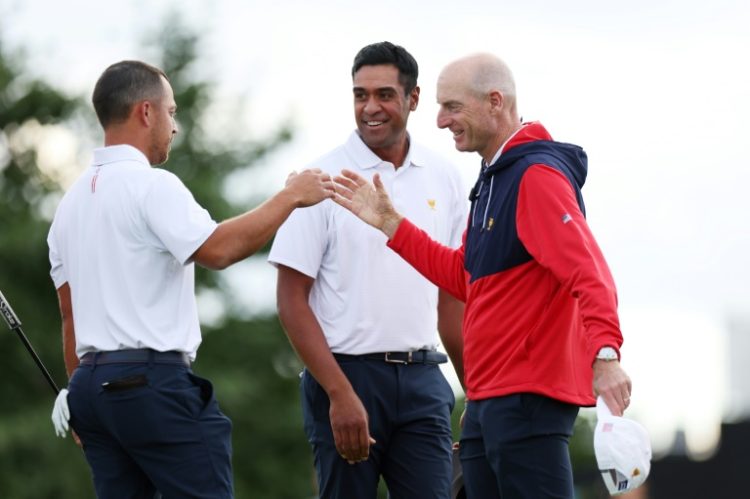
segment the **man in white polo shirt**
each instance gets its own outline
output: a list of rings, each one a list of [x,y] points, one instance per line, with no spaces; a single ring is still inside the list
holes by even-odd
[[[438,365],[448,359],[437,351],[437,328],[460,376],[462,371],[460,327],[463,305],[448,295],[439,295],[436,288],[386,248],[383,234],[364,225],[334,202],[326,202],[297,211],[280,227],[268,259],[278,267],[278,313],[292,344],[306,366],[301,383],[305,430],[313,450],[321,498],[375,499],[380,475],[384,478],[392,499],[449,498],[451,473],[451,436],[450,415],[455,398]],[[416,223],[445,245],[459,246],[466,219],[466,196],[455,168],[413,141],[405,129],[409,113],[418,107],[417,62],[404,48],[385,42],[365,46],[355,57],[352,73],[356,129],[344,144],[311,164],[334,175],[344,168],[354,168],[367,177],[380,173],[399,207],[418,219]]]
[[[172,139],[177,132],[174,95],[164,72],[139,61],[122,61],[107,68],[97,82],[92,100],[105,136],[105,148],[95,149],[93,163],[72,186],[59,205],[48,236],[52,278],[58,292],[63,323],[63,346],[70,386],[57,399],[52,417],[59,435],[64,436],[69,422],[80,438],[92,472],[98,498],[153,498],[158,491],[164,497],[232,498],[231,421],[220,412],[209,381],[192,374],[190,366],[201,340],[194,293],[194,263],[219,270],[252,254],[264,245],[294,208],[316,203],[333,195],[330,176],[317,170],[290,175],[284,189],[254,210],[217,225],[174,174],[151,166],[166,162]]]

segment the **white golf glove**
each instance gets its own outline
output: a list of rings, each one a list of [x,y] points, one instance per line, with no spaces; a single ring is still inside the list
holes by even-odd
[[[67,400],[68,390],[66,389],[61,389],[55,401],[51,417],[55,430],[56,435],[62,438],[66,438],[66,433],[69,428],[70,413]]]

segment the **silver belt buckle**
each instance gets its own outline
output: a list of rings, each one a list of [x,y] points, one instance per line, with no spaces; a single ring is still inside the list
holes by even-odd
[[[390,358],[391,352],[386,352],[385,355],[385,362],[387,363],[402,364],[408,364],[413,361],[412,360],[412,352],[410,351],[409,350],[407,360],[393,359]]]

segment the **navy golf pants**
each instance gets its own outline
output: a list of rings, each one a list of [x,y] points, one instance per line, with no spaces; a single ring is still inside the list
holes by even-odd
[[[336,450],[329,418],[329,400],[326,393],[307,370],[303,372],[301,387],[305,431],[313,450],[320,497],[327,499],[376,499],[379,480],[382,474],[392,499],[449,499],[451,483],[451,434],[450,415],[455,402],[452,389],[436,364],[390,364],[381,360],[353,359],[339,360],[339,364],[368,412],[370,433],[377,442],[370,450],[368,461],[351,464],[341,458]]]
[[[209,381],[194,375],[186,365],[151,363],[80,365],[70,379],[68,400],[71,412],[71,425],[82,440],[86,457],[92,471],[97,497],[104,499],[153,499],[159,492],[164,499],[190,498],[225,499],[233,497],[231,461],[231,422],[219,409]],[[115,390],[108,384],[124,379],[126,383]]]
[[[468,402],[460,442],[459,452],[463,473],[465,491],[467,499],[570,499],[574,498],[572,469],[568,449],[568,440],[572,433],[579,407],[529,392]]]

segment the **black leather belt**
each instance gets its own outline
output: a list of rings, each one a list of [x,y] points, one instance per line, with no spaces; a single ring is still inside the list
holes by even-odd
[[[412,364],[416,363],[429,364],[440,364],[448,362],[447,356],[443,353],[432,350],[415,350],[417,351],[399,352],[392,352],[372,353],[357,355],[334,353],[334,357],[338,360],[355,360],[357,359],[382,361],[387,363],[402,364]]]
[[[134,349],[111,351],[91,352],[85,353],[81,359],[80,364],[85,365],[97,365],[127,363],[149,363],[151,362],[159,364],[179,364],[190,368],[190,360],[187,353],[174,351],[161,352],[145,348],[143,349]]]

